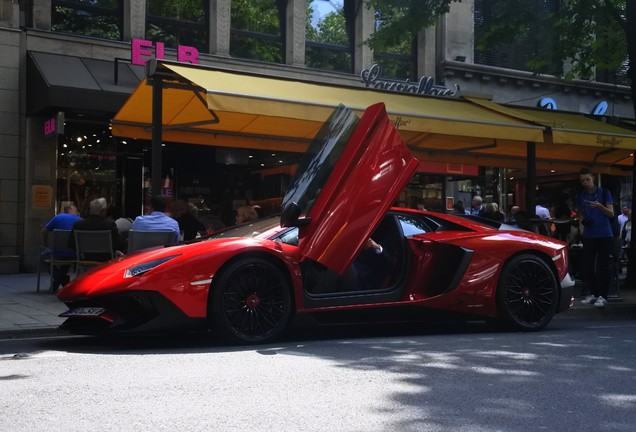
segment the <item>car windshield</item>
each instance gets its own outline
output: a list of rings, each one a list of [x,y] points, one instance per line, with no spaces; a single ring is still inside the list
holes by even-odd
[[[239,237],[257,237],[274,229],[279,226],[279,215],[262,219],[249,223],[230,227],[206,237],[208,239]]]
[[[303,215],[307,214],[327,181],[337,162],[359,121],[358,117],[349,109],[341,105],[334,111],[313,140],[299,163],[296,175],[283,199],[281,208],[286,208],[288,204],[295,203],[299,206]]]

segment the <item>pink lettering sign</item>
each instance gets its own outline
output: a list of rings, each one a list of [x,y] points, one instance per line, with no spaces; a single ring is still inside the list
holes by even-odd
[[[55,118],[52,118],[44,122],[44,135],[47,136],[52,134],[56,132],[56,122]]]
[[[131,46],[131,63],[138,65],[144,65],[146,61],[145,59],[142,59],[142,56],[152,56],[152,51],[144,48],[147,47],[152,47],[152,41],[145,40],[141,39],[132,39]]]
[[[131,44],[131,64],[144,65],[148,59],[153,56],[153,42],[148,40],[140,39],[132,39]],[[198,50],[194,47],[178,45],[177,50],[177,60],[180,62],[188,62],[194,64],[198,64]],[[157,42],[154,45],[154,56],[158,59],[165,59],[165,44],[162,42]]]
[[[178,46],[178,55],[177,60],[180,62],[187,62],[193,64],[199,64],[198,57],[199,52],[196,48],[188,46]]]

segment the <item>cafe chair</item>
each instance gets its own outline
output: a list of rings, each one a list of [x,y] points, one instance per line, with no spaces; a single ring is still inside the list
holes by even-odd
[[[114,258],[113,244],[112,239],[112,232],[109,230],[74,230],[75,244],[77,259],[78,272],[81,270],[99,265]]]
[[[130,230],[128,240],[128,253],[143,249],[154,247],[161,247],[173,245],[175,244],[175,232],[170,230],[155,231],[135,230]]]
[[[37,292],[40,292],[40,285],[41,273],[45,266],[49,266],[49,291],[53,282],[54,271],[54,267],[67,265],[76,267],[77,261],[75,254],[68,246],[71,230],[60,230],[56,229],[48,233],[46,246],[42,245],[39,249],[39,254],[37,268]],[[65,257],[61,254],[66,252]]]

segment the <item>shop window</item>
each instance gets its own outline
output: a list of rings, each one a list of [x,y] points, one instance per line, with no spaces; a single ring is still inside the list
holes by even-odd
[[[75,123],[67,122],[65,135],[58,137],[57,192],[57,202],[61,207],[68,202],[76,204],[82,216],[88,216],[90,200],[104,196],[109,204],[117,203],[117,185],[115,144],[108,128]]]
[[[544,60],[551,57],[553,46],[557,39],[556,30],[550,26],[548,17],[559,9],[559,2],[555,0],[549,0],[538,2],[527,2],[521,10],[511,11],[505,9],[498,9],[493,3],[486,0],[475,0],[474,13],[475,45],[474,63],[516,70],[538,72],[548,74],[557,74],[560,69],[560,59]],[[495,24],[500,21],[503,17],[514,17],[518,26],[523,26],[520,34],[500,34],[495,32],[498,28]]]
[[[52,30],[58,32],[69,33],[114,40],[122,40],[123,30],[123,0],[52,0]]]
[[[201,51],[207,52],[209,44],[209,24],[209,2],[205,0],[147,0],[146,5],[146,39],[164,43],[166,47],[176,49],[178,45],[185,45],[194,47]]]
[[[284,63],[284,31],[285,15],[287,0],[232,0],[231,7],[230,56],[277,63]]]
[[[306,65],[311,68],[331,70],[351,73],[353,69],[353,24],[354,15],[348,12],[354,2],[339,0],[310,0],[308,4],[306,35]]]
[[[415,36],[405,31],[398,39],[390,43],[386,42],[374,49],[374,63],[378,64],[381,68],[381,75],[387,78],[408,79],[416,79],[416,57],[417,49]],[[375,26],[376,30],[380,28],[386,23],[392,21],[395,13],[402,13],[397,9],[387,9],[387,10],[375,9]]]

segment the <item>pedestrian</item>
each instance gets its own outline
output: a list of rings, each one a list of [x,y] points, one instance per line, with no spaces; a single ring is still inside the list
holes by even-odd
[[[610,191],[595,185],[593,172],[587,168],[581,168],[579,177],[583,190],[577,194],[575,204],[581,227],[583,248],[582,253],[582,259],[583,277],[588,286],[590,293],[580,303],[593,305],[600,308],[605,307],[607,303],[607,296],[612,278],[610,271],[610,258],[614,245],[614,237],[610,221],[614,214],[612,197]]]
[[[476,195],[472,198],[471,203],[471,208],[470,213],[471,215],[475,215],[482,216],[483,212],[484,212],[483,201],[482,197],[478,195]]]
[[[462,200],[458,200],[453,206],[452,214],[461,215],[469,214],[469,213],[465,208],[464,202]]]
[[[631,210],[629,206],[625,205],[623,205],[621,210],[621,214],[617,216],[617,220],[619,225],[619,231],[622,232],[625,224],[629,218],[631,213]]]
[[[505,222],[505,215],[500,211],[497,203],[492,202],[485,204],[484,209],[482,216],[488,219],[494,220],[498,222]]]

